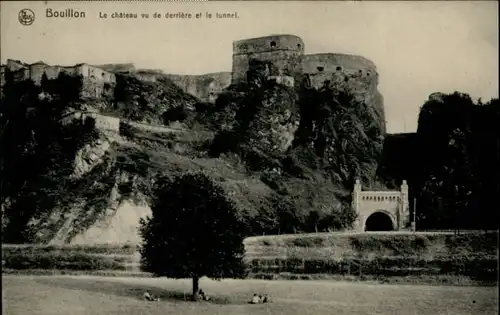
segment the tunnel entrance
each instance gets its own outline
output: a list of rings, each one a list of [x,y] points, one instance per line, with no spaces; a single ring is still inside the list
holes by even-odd
[[[394,229],[393,223],[389,215],[386,214],[382,212],[375,212],[367,218],[365,225],[365,231],[393,231]]]

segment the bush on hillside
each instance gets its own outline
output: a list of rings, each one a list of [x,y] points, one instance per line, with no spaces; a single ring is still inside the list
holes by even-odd
[[[181,108],[185,110],[189,107],[194,105],[199,101],[194,97],[184,92],[169,79],[159,77],[153,82],[144,81],[132,74],[116,74],[116,86],[114,92],[114,107],[107,110],[112,110],[120,117],[135,121],[141,121],[159,124],[163,124],[165,119],[164,115],[169,109],[176,108]]]

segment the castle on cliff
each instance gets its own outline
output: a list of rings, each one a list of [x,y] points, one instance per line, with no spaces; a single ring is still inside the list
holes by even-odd
[[[232,84],[237,84],[246,80],[246,73],[248,69],[250,61],[253,59],[272,62],[276,69],[277,73],[270,74],[274,77],[283,82],[290,82],[286,85],[293,85],[296,78],[305,76],[310,80],[310,84],[315,87],[323,85],[324,81],[330,79],[333,75],[343,74],[355,77],[376,85],[378,84],[378,74],[375,64],[371,61],[360,56],[330,53],[304,55],[304,42],[300,37],[293,35],[272,35],[270,36],[241,40],[233,42],[232,77]]]
[[[112,95],[116,82],[116,78],[115,74],[104,70],[98,67],[83,63],[68,67],[64,66],[58,66],[48,65],[41,61],[31,64],[27,64],[17,60],[8,59],[6,65],[2,65],[0,73],[1,86],[3,87],[7,80],[21,81],[29,79],[40,86],[44,73],[48,79],[55,79],[62,73],[73,76],[80,75],[83,79],[82,97],[100,98],[105,95]]]
[[[361,56],[330,53],[304,55],[304,42],[300,37],[293,35],[272,35],[263,37],[240,40],[233,42],[232,53],[232,71],[207,74],[203,75],[181,75],[167,74],[157,71],[137,71],[129,68],[129,72],[135,72],[140,80],[155,81],[159,76],[167,77],[187,93],[194,95],[199,99],[206,102],[214,102],[220,92],[232,84],[238,84],[246,81],[246,74],[250,64],[253,59],[272,62],[274,66],[268,77],[280,84],[292,87],[306,80],[307,84],[316,88],[323,86],[324,82],[339,77],[351,80],[350,85],[357,91],[377,98],[376,102],[381,103],[382,99],[377,90],[378,80],[378,75],[375,63]],[[28,64],[13,60],[8,60],[6,65],[1,65],[1,86],[5,83],[7,70],[11,73],[11,77],[16,80],[30,79],[39,85],[44,72],[48,79],[54,79],[62,72],[81,75],[84,80],[84,96],[98,97],[112,92],[116,82],[115,71],[108,69],[110,65],[100,66],[95,66],[83,63],[71,67],[53,66],[40,62]]]

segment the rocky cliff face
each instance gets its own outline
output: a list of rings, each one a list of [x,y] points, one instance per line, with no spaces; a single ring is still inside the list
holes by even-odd
[[[169,178],[187,171],[205,171],[220,184],[234,201],[254,233],[287,233],[346,228],[353,221],[348,204],[353,179],[360,177],[366,182],[373,180],[385,129],[383,112],[375,86],[354,86],[359,80],[346,80],[342,74],[334,74],[319,85],[303,80],[290,85],[282,84],[274,76],[276,66],[271,62],[252,61],[245,82],[225,88],[225,81],[211,78],[204,83],[187,80],[184,89],[179,87],[185,78],[166,76],[160,72],[136,70],[130,73],[119,72],[123,67],[113,67],[117,80],[113,99],[91,102],[79,100],[64,103],[57,95],[51,95],[42,101],[53,105],[43,107],[34,100],[24,104],[27,98],[21,95],[11,96],[13,87],[9,85],[7,98],[11,108],[16,108],[18,121],[27,123],[23,127],[26,150],[33,144],[40,147],[27,157],[13,161],[9,168],[18,168],[42,157],[44,168],[30,170],[26,176],[21,176],[28,186],[16,182],[9,190],[9,202],[2,202],[4,234],[11,241],[63,243],[81,243],[138,242],[137,226],[140,218],[148,215],[152,189],[159,178]],[[94,116],[69,115],[66,120],[53,120],[61,115],[58,111],[47,113],[46,108],[59,108],[66,114],[71,107],[85,108],[113,114],[123,119],[107,123]],[[124,122],[131,120],[160,124],[165,121],[164,114],[172,108],[186,109],[189,114],[177,116],[177,132],[167,128],[141,128]],[[202,86],[207,91],[215,87],[209,82],[218,82],[215,88],[224,90],[213,105],[203,106],[206,102],[186,93],[188,86]],[[54,136],[44,139],[42,129],[49,121],[54,131]],[[44,156],[55,143],[65,154]],[[39,95],[38,86],[22,93]],[[30,141],[30,132],[41,138]],[[20,134],[15,127],[7,134]],[[22,226],[22,233],[14,233],[17,226]],[[19,210],[26,208],[33,209],[28,214]],[[15,173],[4,178],[15,179]],[[35,116],[28,115],[36,107]],[[34,121],[39,128],[31,128]],[[14,153],[23,156],[22,150]],[[1,152],[9,152],[9,146]]]

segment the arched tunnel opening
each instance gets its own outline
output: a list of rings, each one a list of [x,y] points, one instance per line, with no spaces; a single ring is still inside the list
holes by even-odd
[[[365,226],[365,231],[393,231],[394,229],[393,223],[389,215],[386,214],[381,212],[376,212],[371,215],[370,215],[366,221]]]

